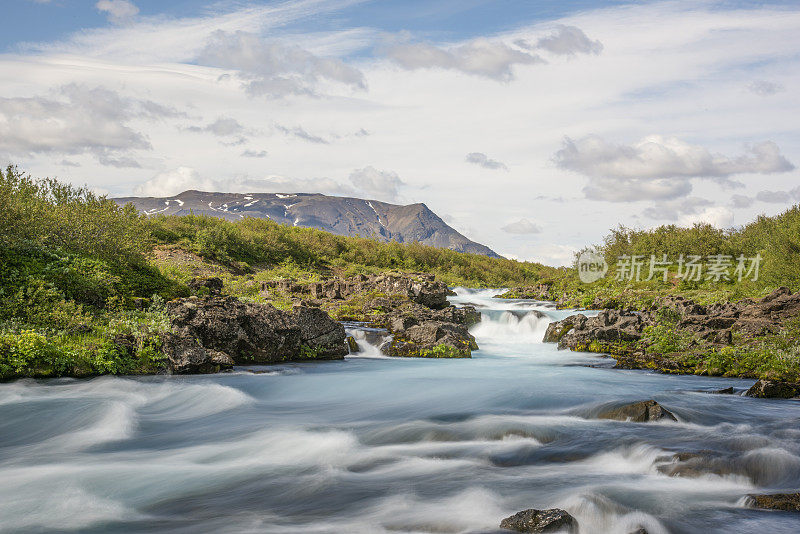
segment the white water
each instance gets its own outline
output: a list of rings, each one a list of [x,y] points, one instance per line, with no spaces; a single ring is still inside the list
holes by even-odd
[[[548,322],[570,314],[543,303],[490,299],[497,292],[460,290],[453,302],[479,304],[485,320],[471,329],[481,347],[470,360],[387,359],[357,331],[363,351],[338,362],[260,367],[226,375],[13,382],[0,386],[0,532],[245,532],[300,533],[495,532],[501,519],[524,508],[563,507],[579,519],[582,534],[627,533],[641,526],[654,533],[800,532],[798,515],[744,509],[741,498],[749,492],[796,491],[800,485],[800,404],[792,401],[771,401],[701,393],[730,385],[744,389],[749,381],[659,375],[609,369],[610,361],[593,355],[562,352],[540,340]],[[644,425],[594,419],[606,404],[654,398],[675,412],[681,422]],[[716,458],[695,478],[667,476],[658,470],[675,451],[712,451]]]

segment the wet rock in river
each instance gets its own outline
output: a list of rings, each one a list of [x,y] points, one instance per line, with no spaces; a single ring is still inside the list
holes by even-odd
[[[170,362],[171,373],[198,373],[215,372],[220,367],[235,364],[259,364],[293,360],[316,359],[341,359],[347,354],[344,327],[321,309],[295,306],[291,312],[279,310],[270,305],[245,302],[229,296],[212,296],[201,298],[195,297],[170,301],[165,308],[174,332],[163,336],[163,349]]]
[[[676,417],[668,410],[664,408],[654,400],[647,400],[633,403],[601,412],[598,417],[602,419],[608,419],[643,423],[664,420],[677,421]]]
[[[525,533],[536,533],[567,532],[573,534],[578,534],[578,524],[574,517],[567,512],[561,509],[550,509],[544,510],[528,509],[502,520],[500,524],[500,528]]]
[[[748,495],[748,504],[754,507],[763,509],[789,511],[794,512],[800,512],[800,493],[794,493],[790,494],[776,494],[762,495],[754,494]]]
[[[399,357],[466,358],[471,357],[471,351],[478,348],[474,338],[469,332],[466,326],[453,323],[437,321],[427,321],[402,331],[397,331],[393,340],[383,349],[387,355]]]
[[[758,380],[745,394],[746,396],[760,398],[773,398],[786,399],[800,396],[800,384],[795,384],[786,382],[769,380]]]

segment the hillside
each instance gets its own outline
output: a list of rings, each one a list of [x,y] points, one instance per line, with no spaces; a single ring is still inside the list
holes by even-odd
[[[448,225],[424,204],[398,205],[372,200],[316,194],[221,193],[195,191],[191,190],[172,197],[130,197],[113,199],[120,205],[132,204],[141,212],[147,215],[205,215],[235,221],[248,217],[267,219],[290,226],[321,229],[338,235],[368,237],[384,242],[393,241],[404,243],[418,242],[425,245],[468,253],[499,257],[496,253],[487,247],[470,240]]]

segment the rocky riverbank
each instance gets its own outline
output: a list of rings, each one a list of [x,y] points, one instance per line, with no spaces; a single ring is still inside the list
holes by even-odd
[[[374,327],[385,328],[392,336],[392,340],[380,348],[386,355],[398,357],[466,358],[479,347],[468,330],[470,326],[480,321],[480,313],[470,306],[456,308],[448,303],[447,298],[450,292],[446,284],[435,279],[434,275],[423,273],[402,274],[388,273],[373,276],[359,275],[347,278],[336,278],[309,284],[300,284],[291,280],[270,281],[262,283],[262,294],[266,299],[277,295],[305,305],[319,307],[341,320],[362,322]]]
[[[761,300],[746,299],[733,303],[704,306],[682,297],[672,296],[658,299],[650,309],[631,311],[605,308],[593,317],[578,313],[549,325],[544,337],[545,342],[558,343],[559,349],[610,354],[617,359],[617,368],[636,369],[650,369],[666,373],[699,374],[760,379],[747,394],[752,396],[790,398],[800,395],[798,379],[798,346],[800,306],[800,293],[792,293],[786,288],[780,288]]]
[[[170,331],[161,334],[161,349],[164,355],[161,372],[169,374],[191,374],[220,372],[237,365],[268,364],[295,361],[342,359],[349,351],[358,350],[355,340],[346,338],[344,327],[329,314],[352,310],[355,302],[361,303],[360,311],[369,318],[368,324],[386,329],[393,336],[380,348],[386,355],[400,357],[430,357],[437,358],[470,357],[477,344],[467,328],[481,319],[473,307],[457,308],[447,303],[448,287],[431,276],[421,274],[413,276],[383,275],[370,277],[362,276],[302,285],[288,279],[262,283],[262,292],[269,297],[277,291],[294,300],[291,310],[283,311],[268,303],[244,302],[235,297],[222,294],[223,284],[219,278],[194,279],[188,285],[197,295],[168,302],[164,310],[170,324]],[[116,340],[120,347],[134,347],[135,340],[122,337]]]

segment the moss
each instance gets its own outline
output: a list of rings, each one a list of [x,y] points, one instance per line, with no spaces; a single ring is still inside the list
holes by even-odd
[[[458,349],[450,345],[440,344],[428,349],[423,349],[411,352],[414,357],[429,358],[467,358],[471,357],[470,349]]]
[[[594,341],[587,343],[578,343],[572,350],[579,352],[585,352],[605,354],[616,355],[625,355],[630,353],[633,349],[634,345],[630,343],[620,342],[613,343]]]

